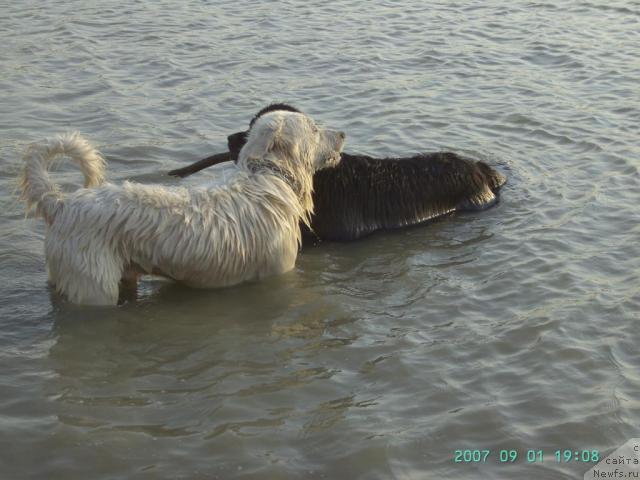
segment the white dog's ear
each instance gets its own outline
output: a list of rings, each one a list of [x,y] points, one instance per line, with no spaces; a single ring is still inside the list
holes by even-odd
[[[252,159],[260,159],[264,157],[279,144],[282,131],[282,122],[278,119],[270,118],[269,121],[258,122],[252,128],[250,132],[246,143],[240,152],[239,157],[240,162]]]

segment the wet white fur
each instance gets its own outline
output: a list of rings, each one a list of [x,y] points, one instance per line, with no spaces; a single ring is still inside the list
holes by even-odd
[[[228,286],[285,272],[293,268],[300,242],[299,220],[308,222],[313,206],[311,198],[313,172],[321,168],[337,165],[345,135],[339,132],[318,129],[310,118],[298,113],[277,111],[263,116],[254,125],[238,162],[223,184],[187,188],[140,184],[129,182],[118,185],[104,182],[105,163],[101,155],[77,133],[64,135],[30,147],[26,154],[22,182],[23,197],[46,219],[48,227],[45,242],[45,253],[50,280],[57,290],[75,304],[114,305],[118,302],[120,280],[134,278],[139,271],[160,274],[194,287],[207,288]],[[85,177],[85,187],[65,196],[50,179],[48,171],[54,159],[62,154],[68,156],[78,164]]]

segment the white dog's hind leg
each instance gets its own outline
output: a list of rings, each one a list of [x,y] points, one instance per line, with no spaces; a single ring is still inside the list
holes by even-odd
[[[50,280],[55,286],[56,290],[74,303],[89,305],[117,305],[119,294],[119,284],[122,274],[122,262],[106,248],[91,248],[80,249],[72,242],[56,242],[55,239],[48,238],[45,247]]]
[[[67,297],[72,303],[88,305],[117,305],[118,299],[118,287],[117,283],[114,288],[97,283],[93,277],[75,274],[64,283],[64,291],[61,284],[55,284],[58,291]]]

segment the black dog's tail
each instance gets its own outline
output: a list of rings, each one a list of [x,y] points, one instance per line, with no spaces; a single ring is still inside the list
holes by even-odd
[[[489,187],[494,193],[498,191],[507,181],[507,177],[482,161],[477,161],[476,165],[479,169],[485,176]]]

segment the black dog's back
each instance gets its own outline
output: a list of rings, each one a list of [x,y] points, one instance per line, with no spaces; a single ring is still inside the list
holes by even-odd
[[[378,159],[362,155],[342,154],[342,161],[337,167],[316,172],[314,179],[314,215],[312,219],[313,233],[305,233],[327,240],[353,240],[377,231],[418,224],[453,211],[487,208],[497,201],[495,194],[507,179],[485,163],[471,160],[450,152],[434,152],[407,158]]]

